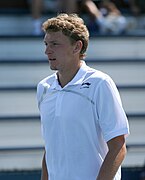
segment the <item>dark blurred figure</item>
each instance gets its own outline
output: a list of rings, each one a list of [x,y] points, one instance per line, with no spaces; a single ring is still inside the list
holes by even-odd
[[[121,34],[126,31],[127,27],[127,22],[125,17],[124,17],[119,9],[114,2],[107,0],[102,1],[98,0],[98,6],[91,0],[55,0],[51,2],[55,3],[55,6],[54,10],[55,12],[76,13],[80,14],[83,12],[82,11],[87,13],[89,15],[90,23],[91,26],[95,27],[95,30],[101,34]],[[34,35],[38,35],[42,34],[41,25],[41,20],[42,12],[46,9],[44,0],[28,0],[31,8],[32,17],[33,29],[33,33]],[[49,5],[51,1],[49,1],[48,2],[48,7]]]
[[[81,13],[81,10],[87,12],[90,18],[94,25],[98,27],[98,32],[102,34],[121,34],[126,31],[127,25],[126,19],[114,3],[110,1],[104,1],[100,2],[98,6],[91,0],[80,0],[82,1],[74,0],[60,0],[59,2],[59,6],[61,10],[61,12],[72,13]],[[78,6],[79,4],[79,8]]]
[[[52,1],[48,0],[47,1],[45,0],[28,0],[28,2],[31,12],[32,19],[33,29],[33,35],[41,35],[42,33],[41,24],[42,26],[42,13],[45,12],[53,11],[56,12],[58,11],[57,6],[57,1],[60,1],[58,0],[50,0]]]
[[[144,163],[143,169],[140,175],[140,180],[145,180],[145,165]]]
[[[138,15],[145,14],[145,0],[128,0],[128,1],[131,11],[134,15]]]
[[[126,16],[123,16],[120,10],[116,5],[116,4],[111,1],[104,1],[106,0],[102,1],[102,3],[100,3],[100,8],[99,8],[102,15],[102,19],[101,18],[100,20],[102,20],[102,22],[100,25],[100,28],[103,33],[117,34],[121,34],[125,32],[127,29],[127,21],[125,17]],[[98,18],[98,21],[99,23],[99,19]]]
[[[38,35],[42,34],[41,25],[41,17],[44,5],[42,4],[44,3],[43,0],[28,0],[28,3],[30,7],[32,19],[33,29],[33,35]]]
[[[130,15],[137,16],[143,14],[145,14],[145,0],[118,0],[120,1],[116,0],[111,0],[115,5],[116,3],[116,5],[119,9],[125,13],[129,13]]]

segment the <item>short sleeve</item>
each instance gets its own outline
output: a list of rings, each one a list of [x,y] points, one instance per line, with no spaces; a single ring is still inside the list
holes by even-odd
[[[98,119],[100,127],[102,131],[103,136],[106,142],[113,138],[118,136],[120,135],[124,135],[129,134],[129,127],[128,122],[124,109],[123,110],[121,99],[117,88],[115,84],[111,78],[108,78],[104,80],[103,79],[99,86],[97,90],[97,107]]]
[[[44,88],[40,82],[37,86],[37,99],[38,107],[40,107],[40,104],[42,96],[44,89]],[[44,129],[42,121],[41,122],[41,132],[43,139],[44,137]],[[40,116],[40,118],[41,118],[41,117]]]
[[[38,106],[39,108],[42,96],[44,89],[44,88],[40,82],[37,86],[37,100]]]

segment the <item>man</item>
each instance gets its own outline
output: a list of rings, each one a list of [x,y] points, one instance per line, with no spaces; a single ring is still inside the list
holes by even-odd
[[[49,19],[42,25],[45,32],[44,42],[46,46],[45,53],[48,57],[51,70],[56,70],[56,73],[44,79],[38,84],[37,95],[41,118],[43,136],[45,143],[45,151],[42,164],[42,175],[41,180],[121,180],[120,166],[126,154],[125,135],[129,133],[128,122],[122,106],[119,94],[115,85],[111,78],[105,74],[89,67],[81,60],[84,58],[86,50],[88,46],[89,37],[89,33],[82,19],[74,14],[61,14],[56,17]]]

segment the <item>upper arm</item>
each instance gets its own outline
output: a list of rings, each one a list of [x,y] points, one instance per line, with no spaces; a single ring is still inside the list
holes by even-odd
[[[124,135],[123,137],[119,137],[120,135],[125,134],[129,134],[129,127],[127,118],[124,110],[122,104],[120,96],[115,84],[110,78],[103,80],[100,84],[97,90],[97,102],[96,107],[98,116],[98,120],[100,127],[102,131],[103,136],[106,142],[112,139],[113,139],[113,142],[115,142],[114,137],[118,137],[116,138],[120,141],[124,139]]]
[[[109,151],[111,151],[115,153],[116,152],[117,153],[121,151],[122,152],[125,154],[126,152],[126,146],[125,139],[125,135],[122,135],[118,136],[108,141],[107,143]]]
[[[46,153],[44,152],[42,163],[42,169],[41,176],[41,180],[48,180],[48,173],[46,163]]]

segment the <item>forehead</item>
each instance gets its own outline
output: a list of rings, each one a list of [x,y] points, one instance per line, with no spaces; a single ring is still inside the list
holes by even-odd
[[[44,41],[66,41],[70,39],[61,32],[63,31],[58,31],[56,32],[48,32],[45,34]]]

